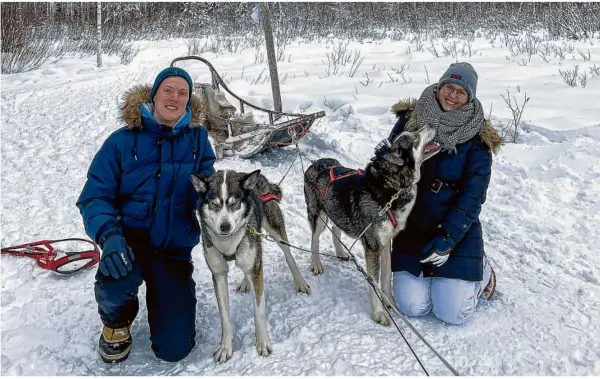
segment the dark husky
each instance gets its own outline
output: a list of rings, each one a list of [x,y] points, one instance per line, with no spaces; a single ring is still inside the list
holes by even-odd
[[[312,233],[312,241],[311,245],[312,257],[311,271],[316,275],[324,273],[319,254],[319,238],[325,227],[325,222],[332,221],[333,241],[337,257],[343,258],[347,256],[339,240],[341,231],[356,239],[373,222],[372,226],[361,236],[365,256],[367,273],[378,285],[380,264],[382,269],[381,290],[392,301],[391,280],[390,245],[391,239],[404,229],[407,218],[415,202],[421,163],[439,151],[439,146],[432,141],[436,131],[430,127],[425,127],[418,131],[404,132],[393,141],[388,151],[371,159],[364,171],[345,168],[335,159],[326,158],[317,160],[306,171],[304,177],[304,189],[308,218]],[[372,289],[370,289],[372,318],[380,324],[389,325],[391,321]],[[380,214],[386,204],[399,191],[399,196],[387,213]]]
[[[228,272],[228,262],[234,260],[244,274],[244,279],[237,288],[242,291],[252,291],[254,295],[256,346],[259,355],[268,356],[272,351],[266,325],[263,284],[262,239],[249,230],[260,232],[263,227],[273,236],[287,242],[287,237],[282,213],[277,202],[281,197],[280,187],[270,183],[258,170],[249,174],[219,170],[207,183],[191,174],[192,184],[199,195],[200,201],[195,213],[201,228],[205,259],[212,274],[214,287],[221,319],[222,332],[220,344],[216,348],[213,355],[218,362],[224,362],[232,356],[233,331],[229,317]],[[293,277],[296,289],[301,292],[310,293],[310,288],[301,275],[288,247],[280,244]]]

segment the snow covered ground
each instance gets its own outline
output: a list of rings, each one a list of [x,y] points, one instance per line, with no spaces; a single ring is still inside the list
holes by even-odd
[[[580,64],[580,72],[600,63],[600,40],[552,42],[558,46],[574,45],[564,61],[552,56],[547,63],[535,55],[525,67],[517,63],[528,57],[513,57],[496,41],[477,38],[473,43],[470,61],[479,73],[478,96],[494,122],[508,122],[512,116],[501,97],[508,88],[521,104],[525,93],[531,98],[524,111],[524,130],[518,143],[506,145],[494,160],[493,175],[481,217],[486,247],[498,276],[498,299],[480,303],[472,319],[463,326],[449,326],[429,316],[410,321],[462,375],[600,375],[600,157],[600,76],[590,78],[586,88],[569,88],[557,72]],[[94,269],[66,277],[41,269],[30,259],[1,256],[1,375],[420,375],[424,374],[395,328],[383,327],[370,320],[366,282],[351,264],[324,257],[325,274],[316,278],[309,272],[309,253],[292,251],[312,290],[312,295],[296,294],[281,252],[275,244],[265,243],[265,276],[267,320],[274,351],[268,359],[256,356],[251,296],[233,292],[241,274],[235,267],[230,274],[232,320],[235,331],[233,359],[224,364],[214,364],[211,354],[220,337],[220,323],[209,272],[199,247],[193,251],[198,302],[196,347],[187,359],[175,364],[158,361],[151,352],[145,302],[132,329],[134,347],[127,362],[109,367],[98,358],[97,341],[101,327],[93,294]],[[121,94],[136,83],[148,83],[176,57],[188,55],[184,40],[139,43],[141,50],[129,66],[120,65],[117,57],[104,57],[105,67],[95,68],[95,57],[62,59],[32,72],[1,76],[1,245],[5,246],[45,239],[86,236],[75,202],[84,183],[90,161],[106,137],[119,126],[117,111]],[[348,46],[366,56],[355,77],[349,77],[350,63],[341,76],[327,76],[327,56],[337,41],[295,42],[286,48],[287,59],[279,64],[284,111],[324,112],[328,113],[299,144],[309,157],[334,157],[350,167],[365,167],[377,142],[389,133],[395,118],[388,110],[400,97],[417,97],[429,82],[434,83],[453,60],[450,56],[437,58],[427,49],[418,52],[414,42],[390,40],[353,42]],[[236,94],[257,105],[272,107],[270,82],[253,83],[267,64],[255,63],[255,51],[250,48],[238,54],[204,54]],[[291,243],[304,247],[310,246],[302,188],[302,171],[298,160],[282,184],[285,195],[282,204]],[[249,171],[258,168],[271,180],[279,181],[295,157],[295,150],[288,148],[262,154],[251,160],[232,158],[217,162],[216,167]],[[405,325],[394,316],[430,374],[450,374]],[[198,61],[181,63],[198,82],[210,82],[208,68]],[[322,237],[324,252],[334,252],[330,237]],[[577,50],[590,51],[591,61],[583,61]],[[362,263],[361,247],[354,250]],[[445,41],[436,40],[438,50]]]

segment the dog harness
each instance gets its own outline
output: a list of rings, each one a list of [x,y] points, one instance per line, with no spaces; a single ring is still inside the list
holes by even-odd
[[[263,204],[268,202],[269,201],[274,200],[278,202],[281,201],[281,196],[274,193],[268,192],[260,195],[259,196],[260,200]]]
[[[326,169],[320,172],[316,174],[316,178],[321,177],[321,175],[325,170],[329,170],[329,179],[327,183],[323,188],[317,180],[317,189],[325,199],[331,187],[331,186],[335,181],[352,176],[357,175],[364,175],[364,171],[361,169],[352,169],[341,166],[335,166]],[[389,219],[394,229],[398,224],[398,223],[392,211],[389,208],[386,212]]]

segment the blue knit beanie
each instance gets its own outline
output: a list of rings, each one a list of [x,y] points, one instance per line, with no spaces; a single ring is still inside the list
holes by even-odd
[[[186,71],[181,68],[177,67],[168,67],[159,73],[156,78],[152,87],[151,92],[151,99],[153,103],[154,97],[160,85],[166,78],[174,76],[178,76],[184,78],[187,82],[189,86],[189,96],[188,105],[190,104],[193,86],[193,82],[191,77]]]
[[[444,74],[443,74],[438,83],[438,91],[441,87],[441,86],[448,83],[461,85],[465,89],[469,96],[469,102],[476,98],[476,92],[478,76],[471,64],[464,62],[460,62],[451,64]]]

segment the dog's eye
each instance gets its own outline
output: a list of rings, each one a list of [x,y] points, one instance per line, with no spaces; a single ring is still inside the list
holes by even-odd
[[[235,197],[230,197],[227,202],[229,206],[233,206],[232,207],[236,206],[240,203],[240,199],[239,199]]]
[[[218,206],[222,203],[221,202],[219,198],[214,198],[210,200],[210,204],[214,206]]]

